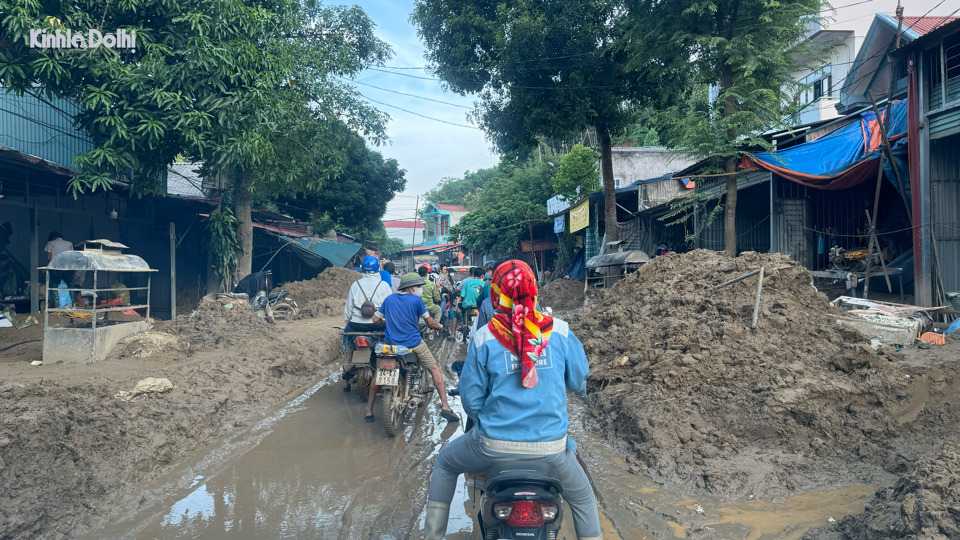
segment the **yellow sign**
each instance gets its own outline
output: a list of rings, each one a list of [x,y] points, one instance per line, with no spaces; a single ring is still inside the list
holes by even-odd
[[[570,234],[585,228],[589,225],[589,199],[576,206],[569,211],[570,219]]]

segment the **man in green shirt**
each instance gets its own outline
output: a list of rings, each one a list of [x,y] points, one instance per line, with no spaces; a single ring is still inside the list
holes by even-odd
[[[425,279],[422,288],[422,294],[421,298],[430,316],[435,320],[441,322],[441,296],[439,291],[435,284],[429,280]],[[428,271],[426,267],[419,267],[418,273],[422,279],[427,277]]]

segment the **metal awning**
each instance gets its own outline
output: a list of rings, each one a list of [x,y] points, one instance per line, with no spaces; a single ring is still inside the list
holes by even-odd
[[[97,249],[88,249],[83,251],[66,251],[59,254],[52,259],[46,267],[39,268],[43,270],[66,271],[95,271],[132,272],[156,272],[143,259],[135,255],[125,254],[115,251],[105,251]]]
[[[649,262],[650,258],[644,251],[640,250],[627,251],[596,256],[587,260],[586,265],[587,268],[598,268],[614,266],[631,265],[640,265]]]
[[[276,233],[269,232],[291,247],[296,255],[307,264],[313,268],[326,267],[325,260],[334,266],[343,267],[364,247],[360,243],[332,240],[314,236],[298,237],[292,237]]]

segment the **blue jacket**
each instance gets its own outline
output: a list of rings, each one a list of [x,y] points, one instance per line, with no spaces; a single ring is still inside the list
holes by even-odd
[[[471,342],[458,386],[465,412],[477,422],[477,433],[485,447],[493,451],[528,454],[550,454],[565,450],[568,421],[566,391],[570,390],[580,395],[586,395],[586,380],[589,374],[589,365],[582,345],[563,320],[554,319],[553,331],[548,345],[539,359],[537,368],[538,384],[532,389],[522,388],[519,359],[498,342],[487,326],[479,328]]]

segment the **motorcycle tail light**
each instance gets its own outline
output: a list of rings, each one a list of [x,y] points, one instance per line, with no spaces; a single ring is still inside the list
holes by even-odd
[[[507,520],[510,516],[512,512],[513,508],[511,504],[495,504],[493,508],[494,514],[497,519],[502,520]]]
[[[540,527],[544,525],[544,518],[541,512],[539,503],[535,501],[517,501],[510,504],[513,508],[507,520],[508,525],[512,527]]]
[[[380,369],[387,370],[391,370],[396,368],[396,358],[381,358],[380,361]]]
[[[366,337],[356,337],[355,342],[356,346],[361,348],[369,346],[368,341]]]
[[[547,521],[551,521],[556,518],[558,511],[558,507],[553,504],[541,504],[540,509],[543,519]]]

